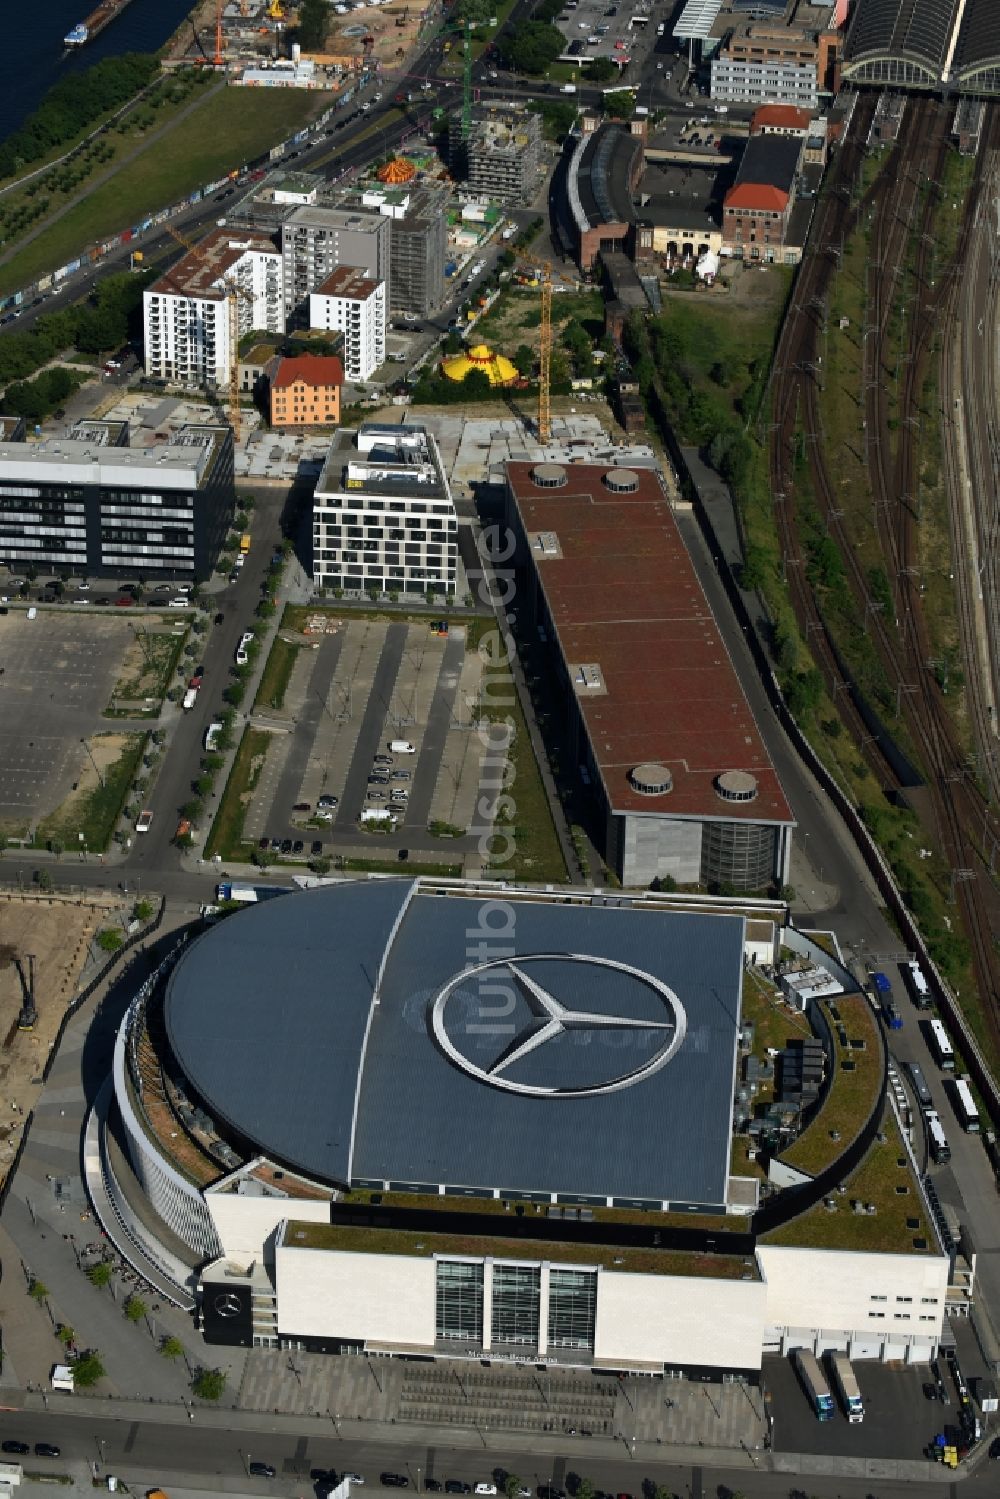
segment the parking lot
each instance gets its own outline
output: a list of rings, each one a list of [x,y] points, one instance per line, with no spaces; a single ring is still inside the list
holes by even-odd
[[[772,1398],[770,1407],[774,1420],[773,1443],[775,1450],[858,1457],[883,1457],[890,1454],[917,1460],[945,1424],[952,1425],[957,1421],[957,1394],[944,1360],[938,1360],[950,1401],[948,1407],[925,1397],[924,1385],[932,1381],[928,1364],[901,1365],[854,1359],[852,1364],[866,1409],[863,1424],[849,1424],[838,1403],[834,1419],[820,1423],[813,1414],[789,1358],[764,1359],[764,1380]]]
[[[38,610],[36,619],[28,619],[26,610],[14,609],[0,617],[0,831],[16,837],[55,809],[71,791],[87,758],[82,740],[110,726],[101,720],[133,636],[128,621],[115,616]]]
[[[483,667],[477,651],[467,651],[466,627],[453,624],[446,634],[434,633],[426,620],[393,622],[371,617],[344,618],[319,610],[309,618],[279,714],[257,713],[254,719],[275,729],[244,825],[245,836],[253,841],[299,839],[305,847],[355,840],[365,829],[362,812],[392,815],[393,831],[371,830],[374,854],[428,838],[428,828],[462,835],[473,821],[479,789],[482,745],[473,725]],[[442,857],[455,846],[442,839]],[[391,751],[393,741],[411,748]]]
[[[664,20],[653,15],[651,0],[576,0],[567,0],[555,23],[567,40],[569,51],[579,60],[608,57],[624,68],[639,51],[647,53],[657,39],[657,28]]]

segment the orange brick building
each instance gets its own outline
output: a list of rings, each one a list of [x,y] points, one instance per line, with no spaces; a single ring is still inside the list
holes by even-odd
[[[340,421],[340,398],[343,381],[343,367],[339,357],[308,355],[278,358],[269,372],[270,388],[270,422],[272,427],[337,426]]]

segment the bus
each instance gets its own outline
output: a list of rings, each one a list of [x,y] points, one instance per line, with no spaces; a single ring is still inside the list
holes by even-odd
[[[248,554],[251,547],[251,535],[247,533],[241,534],[240,547],[240,554],[245,557]]]
[[[793,1361],[800,1381],[809,1399],[818,1420],[823,1421],[832,1419],[834,1414],[834,1403],[818,1361],[812,1351],[804,1348],[798,1348],[793,1351]]]
[[[936,1017],[927,1022],[927,1031],[930,1048],[940,1068],[946,1071],[954,1070],[955,1062],[954,1050],[947,1033],[941,1021]]]
[[[951,1156],[950,1147],[938,1114],[933,1110],[927,1110],[925,1116],[928,1130],[930,1153],[935,1163],[942,1164],[950,1160]]]
[[[908,960],[901,965],[902,976],[916,1008],[924,1010],[932,1008],[933,1000],[929,986],[920,966],[915,960]]]
[[[952,1092],[952,1101],[955,1112],[964,1130],[969,1133],[979,1133],[981,1129],[979,1112],[976,1106],[968,1081],[963,1077],[954,1080],[951,1086]]]
[[[933,1107],[932,1097],[919,1064],[914,1062],[907,1062],[906,1066],[909,1077],[920,1108],[924,1111]]]
[[[833,1352],[828,1356],[834,1384],[840,1397],[843,1408],[850,1424],[861,1424],[864,1419],[864,1407],[859,1387],[847,1353]]]

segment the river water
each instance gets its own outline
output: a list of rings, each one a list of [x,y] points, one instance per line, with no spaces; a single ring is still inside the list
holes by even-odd
[[[131,51],[154,52],[168,39],[191,9],[194,0],[133,0],[122,14],[108,25],[95,41],[67,55],[61,41],[73,24],[84,19],[97,0],[47,0],[39,11],[25,0],[9,1],[5,9],[5,32],[0,57],[0,139],[11,133],[38,104],[47,90],[69,73],[81,70],[101,59]]]

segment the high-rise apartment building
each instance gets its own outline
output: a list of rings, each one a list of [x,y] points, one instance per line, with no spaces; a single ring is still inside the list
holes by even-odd
[[[367,380],[386,359],[386,290],[384,281],[378,281],[351,266],[342,265],[332,272],[309,297],[309,328],[343,332],[343,363],[347,378],[352,381]]]
[[[285,310],[288,315],[305,304],[310,294],[341,266],[356,268],[378,282],[389,283],[391,256],[391,222],[380,214],[353,208],[304,206],[294,210],[283,223],[281,233]]]
[[[431,316],[441,308],[445,294],[445,265],[447,257],[447,206],[451,197],[450,185],[437,181],[389,186],[378,183],[368,184],[361,190],[360,201],[367,208],[374,209],[390,220],[392,274],[389,290],[391,310],[423,317]]]
[[[235,292],[239,336],[255,329],[279,334],[285,330],[281,257],[273,240],[267,236],[218,228],[144,292],[144,359],[147,376],[188,384],[221,386],[228,384],[234,352],[231,348],[229,296]]]

